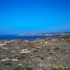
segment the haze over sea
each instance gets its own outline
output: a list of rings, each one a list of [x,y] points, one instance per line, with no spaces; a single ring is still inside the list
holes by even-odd
[[[8,40],[17,39],[30,40],[41,38],[47,38],[56,37],[54,36],[23,36],[11,35],[0,35],[0,40]]]

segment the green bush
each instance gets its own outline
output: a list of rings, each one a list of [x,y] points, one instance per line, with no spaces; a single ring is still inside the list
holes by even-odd
[[[26,67],[18,66],[20,67],[16,67],[16,68],[12,70],[32,70],[32,68],[28,67],[24,68]]]
[[[25,59],[27,56],[27,54],[18,54],[20,55],[16,55],[15,58],[20,59]]]
[[[9,62],[5,63],[6,67],[7,66],[13,65]]]
[[[26,69],[24,70],[32,70],[32,68],[30,67],[26,67]]]
[[[24,67],[20,66],[18,67],[17,67],[14,69],[12,70],[25,70]]]

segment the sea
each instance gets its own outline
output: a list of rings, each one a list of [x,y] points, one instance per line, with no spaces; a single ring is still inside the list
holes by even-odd
[[[17,39],[30,40],[41,38],[47,38],[56,37],[54,36],[23,36],[11,35],[0,35],[0,40],[8,40]]]

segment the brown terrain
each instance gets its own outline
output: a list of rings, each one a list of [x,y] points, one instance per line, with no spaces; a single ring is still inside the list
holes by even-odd
[[[67,36],[63,36],[55,38],[44,38],[32,40],[19,40],[21,39],[13,40],[0,40],[0,70],[70,70],[70,35],[65,35]]]

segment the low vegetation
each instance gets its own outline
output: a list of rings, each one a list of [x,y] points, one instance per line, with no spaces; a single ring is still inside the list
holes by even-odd
[[[19,66],[13,69],[14,70],[25,70],[25,68],[21,66]]]
[[[14,70],[32,70],[32,68],[31,67],[27,67],[19,66],[13,69]]]
[[[20,54],[13,57],[16,57],[14,58],[21,59],[25,59],[27,56],[27,54]]]

